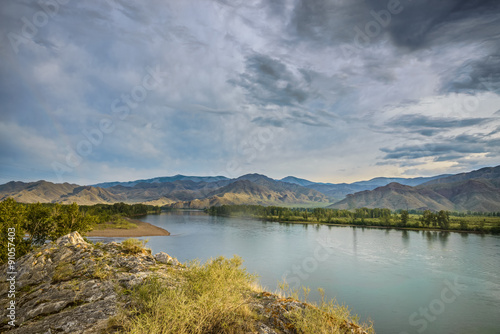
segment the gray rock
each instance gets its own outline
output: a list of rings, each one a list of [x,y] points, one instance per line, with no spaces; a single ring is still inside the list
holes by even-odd
[[[158,262],[170,265],[174,265],[176,266],[180,265],[180,262],[175,258],[171,257],[171,256],[164,252],[161,252],[154,255],[155,260]]]
[[[78,232],[75,231],[67,235],[61,237],[56,240],[55,243],[59,246],[67,246],[80,244],[89,245],[81,236]]]
[[[16,327],[13,328],[4,322],[0,327],[0,333],[7,330],[11,333],[96,333],[105,332],[109,318],[117,314],[119,308],[131,302],[128,296],[117,294],[117,285],[130,289],[140,284],[153,273],[150,268],[157,265],[154,257],[146,252],[132,255],[124,254],[120,245],[116,243],[110,243],[101,247],[97,247],[85,241],[76,231],[17,259],[16,294]],[[7,266],[0,266],[0,306],[4,311],[10,301],[6,279]]]

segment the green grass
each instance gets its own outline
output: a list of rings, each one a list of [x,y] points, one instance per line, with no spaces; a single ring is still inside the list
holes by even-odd
[[[302,287],[302,299],[300,290],[291,290],[286,282],[280,284],[281,294],[290,298],[297,300],[302,300],[307,306],[303,308],[296,308],[291,310],[287,316],[291,322],[291,326],[297,333],[306,334],[350,334],[352,329],[362,329],[368,333],[374,333],[373,324],[369,323],[358,324],[360,318],[356,315],[352,315],[347,306],[338,304],[335,299],[327,300],[323,289],[318,289],[322,298],[319,303],[311,302],[307,300],[310,290],[309,288]]]
[[[114,216],[113,216],[111,220],[105,223],[98,224],[94,225],[94,230],[100,230],[112,228],[113,229],[133,229],[137,228],[137,224],[134,223],[127,220],[120,216],[116,215]]]
[[[282,207],[289,208],[311,208],[309,209],[316,208],[323,208],[328,206],[332,204],[331,202],[311,202],[309,203],[299,203],[301,204],[293,203],[277,203],[277,205]]]

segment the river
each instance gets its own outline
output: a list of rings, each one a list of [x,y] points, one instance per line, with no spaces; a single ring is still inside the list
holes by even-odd
[[[324,288],[326,296],[346,305],[363,320],[372,319],[377,333],[411,334],[416,333],[500,333],[500,236],[420,231],[410,231],[264,222],[256,220],[208,216],[202,212],[190,211],[179,211],[141,217],[140,219],[168,230],[172,236],[150,237],[148,245],[154,253],[164,251],[184,262],[196,258],[202,261],[221,255],[230,257],[234,254],[241,256],[248,271],[258,274],[260,283],[270,291],[278,290],[277,282],[285,277],[290,286],[295,287],[301,285],[311,287],[310,299],[318,300],[317,288]]]

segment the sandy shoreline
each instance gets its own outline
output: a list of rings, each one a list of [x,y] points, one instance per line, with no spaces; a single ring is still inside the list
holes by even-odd
[[[88,232],[86,236],[91,237],[136,237],[159,236],[167,236],[171,234],[168,231],[162,228],[153,225],[149,223],[140,221],[135,219],[125,218],[131,222],[137,224],[137,228],[129,229],[119,229],[111,228],[100,230],[95,230]]]

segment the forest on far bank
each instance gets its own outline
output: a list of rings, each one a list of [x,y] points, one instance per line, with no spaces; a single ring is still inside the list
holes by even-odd
[[[401,210],[393,211],[383,208],[362,208],[351,210],[320,208],[293,208],[274,206],[248,205],[223,205],[221,206],[213,206],[205,210],[209,215],[224,216],[235,216],[256,218],[268,221],[285,222],[316,223],[363,226],[426,229],[437,229],[449,231],[465,231],[485,233],[500,233],[500,212],[487,213],[471,212],[466,213],[445,211],[433,212],[429,210]]]

